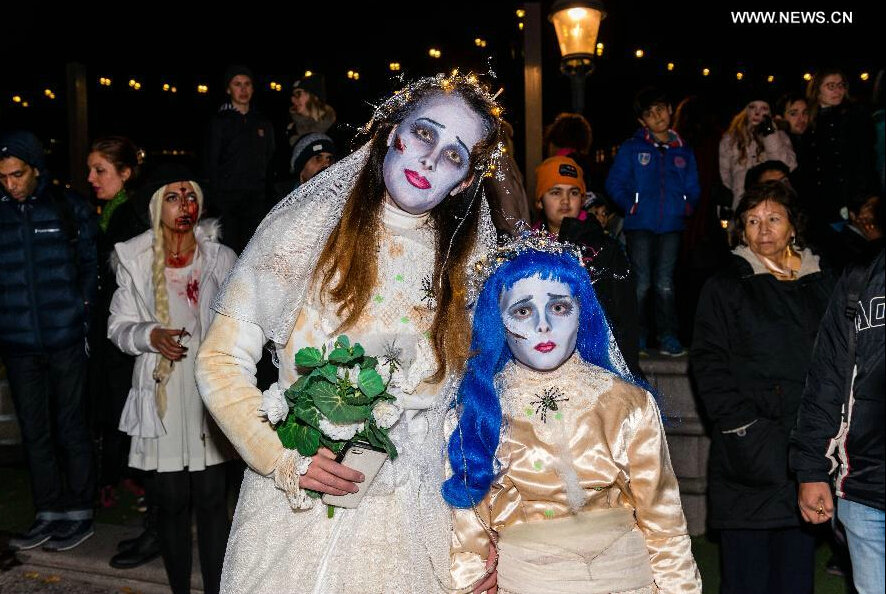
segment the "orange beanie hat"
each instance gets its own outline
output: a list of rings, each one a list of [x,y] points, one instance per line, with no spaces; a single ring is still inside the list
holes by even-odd
[[[584,196],[586,190],[582,168],[571,158],[563,156],[554,156],[543,161],[536,169],[536,180],[535,198],[538,199],[555,185],[562,184],[579,187]]]

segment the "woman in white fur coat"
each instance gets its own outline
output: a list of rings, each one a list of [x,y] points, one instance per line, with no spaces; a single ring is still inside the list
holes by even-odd
[[[215,219],[199,222],[203,201],[203,192],[188,169],[174,165],[160,165],[148,183],[153,191],[149,208],[153,228],[115,247],[117,289],[111,301],[108,336],[121,350],[136,357],[132,386],[118,428],[132,436],[129,466],[154,473],[154,493],[158,506],[158,533],[169,582],[174,593],[189,592],[191,568],[191,502],[195,507],[199,535],[198,542],[205,593],[218,592],[224,552],[230,525],[225,498],[225,462],[236,455],[205,410],[197,390],[194,371],[195,353],[211,324],[213,298],[236,260],[235,252],[217,242],[220,230]]]

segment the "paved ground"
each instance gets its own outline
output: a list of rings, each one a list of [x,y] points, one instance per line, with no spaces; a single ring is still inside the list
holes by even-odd
[[[96,524],[95,535],[73,550],[59,553],[46,552],[39,548],[13,553],[7,551],[0,553],[0,594],[40,592],[82,594],[169,594],[169,588],[163,563],[159,558],[138,568],[123,570],[114,569],[107,564],[116,551],[116,544],[121,540],[137,536],[140,531],[139,527]],[[200,574],[198,554],[195,547],[193,551],[192,594],[202,592],[202,579]],[[5,550],[5,543],[0,543],[0,550]]]
[[[50,571],[43,573],[18,567],[8,571],[0,572],[0,594],[29,594],[33,593],[52,594],[119,594],[123,592],[130,594],[135,594],[140,591],[124,587],[105,587],[73,580]]]

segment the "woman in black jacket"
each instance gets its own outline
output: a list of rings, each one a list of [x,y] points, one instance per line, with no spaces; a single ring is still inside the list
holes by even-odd
[[[872,191],[877,189],[874,158],[874,126],[870,114],[865,108],[851,100],[849,96],[848,80],[840,69],[824,69],[811,80],[807,89],[807,98],[810,108],[810,124],[803,138],[805,145],[803,151],[807,158],[799,173],[801,198],[809,204],[814,225],[809,229],[819,235],[825,232],[829,224],[842,221],[841,210],[855,196],[864,191]]]
[[[797,507],[796,483],[788,468],[788,437],[795,420],[819,322],[825,310],[833,284],[831,275],[819,269],[818,257],[802,247],[802,226],[793,192],[781,182],[766,182],[745,193],[735,213],[737,245],[728,268],[709,280],[701,292],[690,359],[701,399],[713,430],[709,466],[709,527],[721,531],[722,593],[776,593],[812,594],[814,537],[803,530]]]

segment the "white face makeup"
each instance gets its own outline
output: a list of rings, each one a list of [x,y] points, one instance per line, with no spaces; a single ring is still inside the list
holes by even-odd
[[[520,279],[510,289],[502,293],[499,304],[503,323],[506,330],[508,346],[519,364],[542,372],[556,369],[572,355],[575,349],[579,322],[579,305],[568,285],[554,280],[543,280],[537,276]]]
[[[437,94],[422,100],[394,131],[389,140],[389,148],[383,164],[383,174],[386,187],[394,205],[411,214],[421,214],[429,211],[460,186],[470,174],[470,152],[483,135],[483,120],[457,95]]]

